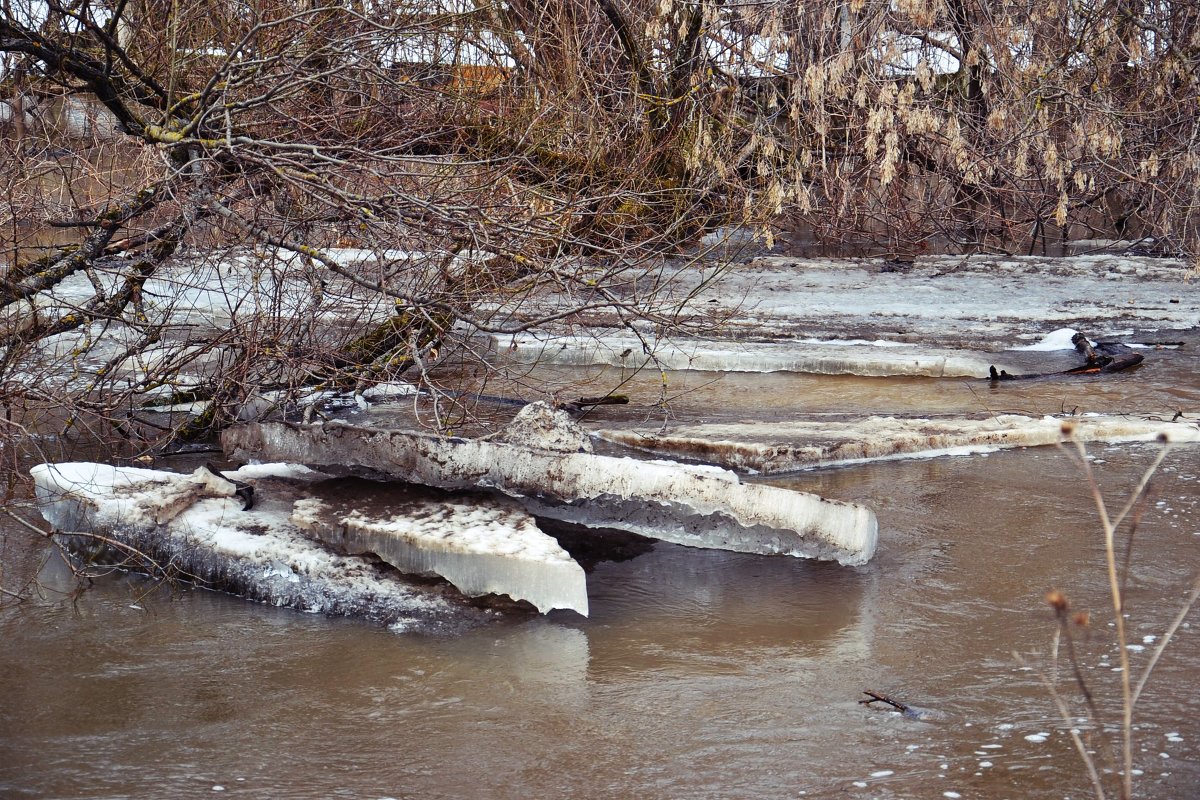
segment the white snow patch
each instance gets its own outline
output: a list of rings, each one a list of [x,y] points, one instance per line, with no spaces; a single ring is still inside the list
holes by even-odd
[[[183,413],[193,415],[199,415],[205,412],[211,404],[211,401],[204,400],[194,401],[162,405],[154,405],[144,406],[141,410],[148,413]]]
[[[360,394],[368,400],[378,400],[411,396],[419,394],[419,389],[410,383],[396,382],[388,382],[373,385],[363,390]]]
[[[227,471],[222,474],[229,478],[244,481],[272,478],[314,480],[326,477],[323,473],[318,472],[303,465],[278,462],[271,463],[247,464],[233,471]]]
[[[1045,351],[1074,350],[1075,346],[1071,339],[1079,332],[1074,329],[1068,328],[1060,328],[1048,334],[1035,344],[1010,348],[1016,351]]]
[[[299,578],[290,566],[278,560],[272,560],[266,571],[262,574],[264,578],[281,577],[286,579],[290,582],[298,582]]]

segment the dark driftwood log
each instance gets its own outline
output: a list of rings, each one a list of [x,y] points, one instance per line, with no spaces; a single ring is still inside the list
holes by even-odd
[[[1078,332],[1071,338],[1075,348],[1085,359],[1085,364],[1061,372],[1012,375],[1003,370],[997,371],[993,365],[989,369],[989,381],[1004,381],[1119,372],[1140,365],[1144,359],[1143,355],[1120,343],[1098,343],[1093,347],[1084,334]]]

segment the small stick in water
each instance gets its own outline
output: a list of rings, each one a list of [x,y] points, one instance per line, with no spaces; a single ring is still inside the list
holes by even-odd
[[[860,704],[869,705],[875,702],[882,702],[893,707],[897,710],[903,713],[909,710],[909,706],[899,701],[893,699],[884,694],[867,690],[862,691],[871,698],[865,700],[861,699],[857,702]]]

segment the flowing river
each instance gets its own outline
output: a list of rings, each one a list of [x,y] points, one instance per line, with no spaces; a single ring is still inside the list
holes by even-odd
[[[35,582],[24,603],[5,595],[0,614],[0,796],[7,798],[145,798],[227,796],[266,798],[733,798],[816,797],[908,798],[1077,798],[1090,796],[1089,777],[1067,731],[1077,727],[1102,769],[1110,764],[1102,737],[1118,748],[1122,676],[1100,527],[1087,483],[1064,450],[1042,446],[967,456],[888,461],[772,477],[770,483],[869,504],[880,516],[880,548],[873,562],[862,568],[658,545],[628,560],[601,562],[588,577],[591,617],[562,612],[487,626],[454,639],[401,635],[366,623],[297,613],[197,589],[156,587],[141,577],[113,573],[80,591],[56,551],[5,516],[0,519],[0,588],[13,592]],[[1173,409],[1196,410],[1197,340],[1192,334],[1183,348],[1150,355],[1146,365],[1129,375],[988,386],[987,381],[716,374],[671,375],[673,419],[786,419],[817,413],[1135,412],[1171,417]],[[1171,451],[1154,481],[1130,551],[1126,626],[1132,678],[1140,678],[1200,569],[1200,446],[1183,444]],[[1200,794],[1200,696],[1193,690],[1200,657],[1200,617],[1192,614],[1161,657],[1134,713],[1135,795],[1147,798],[1191,798]],[[1089,445],[1090,462],[1111,509],[1118,509],[1158,450],[1156,444]],[[1087,721],[1064,641],[1057,673],[1048,659],[1056,622],[1044,595],[1053,588],[1065,593],[1072,611],[1091,612],[1087,627],[1070,624],[1072,647],[1105,729]],[[631,421],[660,388],[658,373],[625,384],[635,403],[596,422]],[[923,720],[860,704],[865,689],[934,711]],[[1042,681],[1052,681],[1071,710],[1066,723]],[[585,380],[590,372],[557,368],[557,380]]]

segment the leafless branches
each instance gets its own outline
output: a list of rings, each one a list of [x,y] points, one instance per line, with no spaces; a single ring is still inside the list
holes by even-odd
[[[664,265],[705,231],[737,225],[771,237],[778,226],[803,224],[828,241],[884,240],[894,251],[917,252],[934,236],[950,247],[1031,250],[1057,238],[1155,236],[1170,249],[1195,250],[1198,197],[1196,11],[1191,4],[926,2],[714,3],[709,0],[498,2],[207,3],[149,0],[83,4],[10,0],[0,21],[0,92],[9,116],[34,110],[39,121],[13,148],[4,208],[3,379],[10,392],[33,393],[31,375],[71,374],[83,379],[56,387],[59,398],[119,426],[128,409],[160,396],[209,395],[208,417],[183,432],[201,436],[236,416],[252,398],[278,391],[293,399],[318,387],[351,388],[418,370],[427,382],[451,343],[573,321],[598,312],[635,331],[683,325]]]

